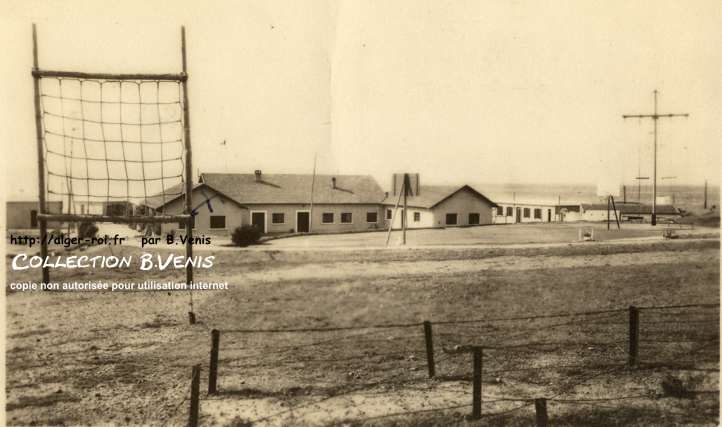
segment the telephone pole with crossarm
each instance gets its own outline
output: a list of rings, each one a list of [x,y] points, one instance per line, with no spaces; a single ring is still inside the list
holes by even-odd
[[[684,117],[689,117],[689,114],[685,113],[666,113],[662,114],[658,113],[658,92],[655,88],[654,93],[654,114],[645,114],[623,115],[623,119],[634,118],[650,118],[653,120],[654,130],[653,179],[652,205],[651,222],[654,227],[656,224],[656,195],[657,173],[657,132],[658,134],[657,125],[657,121],[661,118]]]

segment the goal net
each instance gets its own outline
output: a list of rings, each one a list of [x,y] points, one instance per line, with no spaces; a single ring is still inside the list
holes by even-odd
[[[181,80],[141,79],[111,79],[40,75],[39,82],[40,116],[42,126],[44,169],[46,193],[49,199],[62,199],[66,213],[93,216],[131,216],[143,211],[137,207],[161,207],[184,193],[185,171],[183,84]]]

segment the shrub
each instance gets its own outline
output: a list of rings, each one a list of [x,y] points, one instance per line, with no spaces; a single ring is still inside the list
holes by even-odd
[[[232,237],[232,241],[234,245],[244,247],[252,244],[256,244],[261,237],[262,233],[258,227],[250,225],[245,225],[236,228],[233,232]]]
[[[78,236],[80,239],[91,238],[95,237],[98,231],[98,227],[93,223],[89,221],[84,221],[79,224],[78,230]]]

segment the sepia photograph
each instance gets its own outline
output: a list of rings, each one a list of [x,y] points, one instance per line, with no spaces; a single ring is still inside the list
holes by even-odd
[[[711,0],[556,1],[510,0],[256,0],[170,1],[6,0],[0,18],[3,52],[0,97],[4,244],[3,340],[4,426],[414,427],[419,426],[716,426],[720,424],[720,186],[722,122],[722,3]]]

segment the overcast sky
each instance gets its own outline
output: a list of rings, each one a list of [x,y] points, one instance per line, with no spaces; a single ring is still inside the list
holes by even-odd
[[[424,183],[590,183],[631,181],[638,174],[651,175],[652,121],[622,120],[621,114],[652,113],[654,88],[660,90],[659,111],[689,113],[691,118],[660,121],[659,176],[677,176],[677,183],[719,183],[722,130],[722,7],[719,1],[421,1],[320,1],[136,2],[24,1],[4,4],[0,20],[0,35],[4,41],[0,90],[3,144],[6,148],[9,198],[31,198],[37,195],[36,161],[32,83],[31,22],[38,23],[40,68],[116,72],[178,72],[181,68],[179,25],[187,26],[191,126],[195,169],[204,172],[311,172],[316,154],[320,173],[372,173],[385,188],[394,171],[420,172]]]

